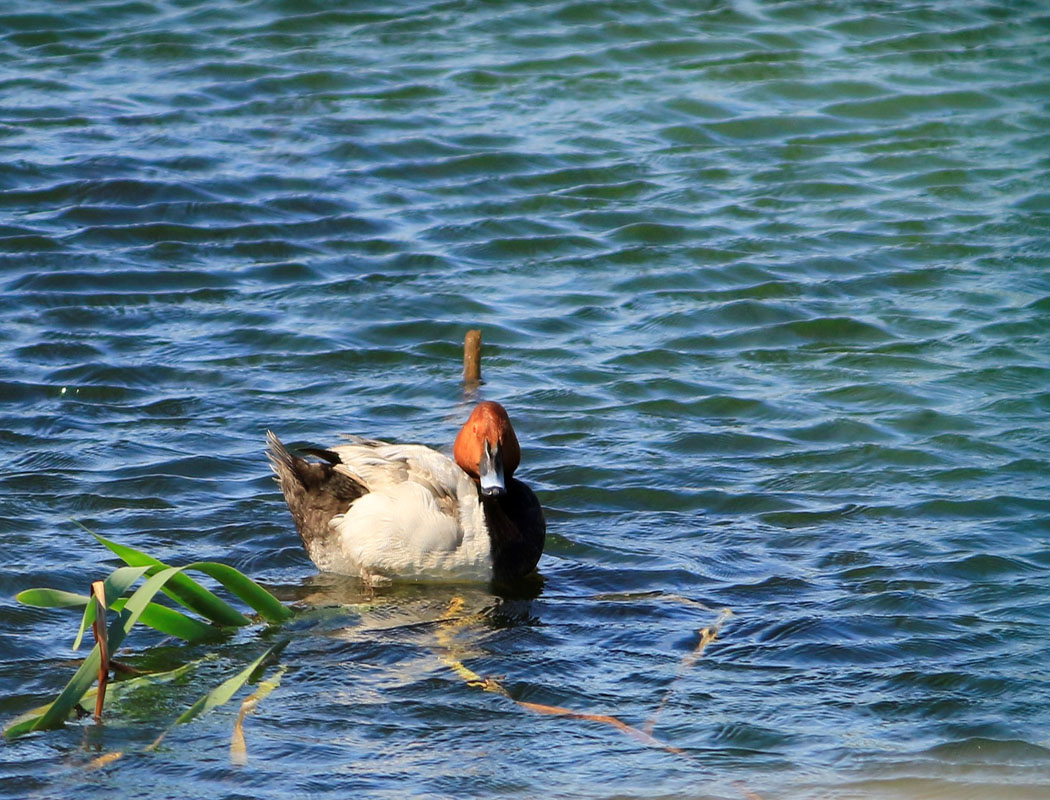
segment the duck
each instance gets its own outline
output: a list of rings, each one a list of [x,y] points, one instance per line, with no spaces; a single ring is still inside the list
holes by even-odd
[[[451,457],[423,445],[390,443],[354,436],[347,437],[348,443],[326,448],[305,448],[293,454],[272,431],[267,431],[267,456],[306,551],[319,570],[359,577],[369,586],[400,582],[456,581],[509,583],[534,573],[544,547],[547,523],[535,492],[513,476],[521,460],[520,446],[506,409],[494,400],[477,403],[455,438]]]

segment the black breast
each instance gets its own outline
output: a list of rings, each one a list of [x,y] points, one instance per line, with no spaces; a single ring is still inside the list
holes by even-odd
[[[506,481],[507,493],[499,498],[482,497],[486,523],[491,541],[494,578],[497,582],[511,582],[526,576],[535,569],[543,550],[545,539],[545,521],[540,504],[534,493],[523,483],[515,479]]]

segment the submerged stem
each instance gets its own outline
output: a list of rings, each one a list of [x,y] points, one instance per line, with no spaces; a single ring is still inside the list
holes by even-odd
[[[100,655],[100,661],[98,673],[98,688],[94,716],[95,722],[101,722],[109,674],[109,657],[108,636],[106,624],[106,601],[105,586],[103,581],[94,581],[91,586],[92,598],[96,605],[95,616],[92,626],[94,635],[99,647]]]

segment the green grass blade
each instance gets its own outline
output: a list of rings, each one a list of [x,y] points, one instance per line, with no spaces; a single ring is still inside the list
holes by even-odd
[[[60,726],[96,679],[101,661],[99,649],[97,644],[63,690],[42,715],[35,720],[30,729],[38,730]],[[129,598],[120,614],[111,624],[108,631],[108,639],[111,652],[116,652],[123,640],[134,625],[153,596],[171,579],[179,573],[179,568],[169,567],[151,577]],[[10,729],[4,732],[6,736],[18,735]]]
[[[220,598],[187,576],[179,574],[165,588],[165,594],[204,617],[224,626],[242,626],[250,624],[250,620]],[[143,566],[150,567],[146,574],[153,574],[167,566],[151,556],[133,548],[113,542],[85,528],[102,544],[131,566]]]
[[[282,622],[292,616],[292,611],[278,600],[268,591],[233,567],[216,562],[196,562],[188,565],[183,569],[201,571],[218,581],[230,591],[270,622]]]
[[[119,702],[141,687],[163,683],[169,683],[197,668],[202,663],[215,658],[215,654],[208,654],[202,658],[187,663],[173,670],[153,673],[148,673],[117,681],[109,684],[106,699],[106,708],[113,702]],[[50,703],[27,711],[12,720],[4,731],[5,738],[15,738],[31,731],[36,719],[46,712]],[[91,703],[97,694],[97,687],[91,687],[81,698],[81,703]],[[67,720],[73,715],[67,715]]]
[[[140,621],[144,624],[166,634],[175,636],[190,642],[211,641],[220,638],[222,634],[221,629],[199,621],[176,610],[152,602],[143,610]],[[47,608],[70,608],[89,606],[90,597],[54,589],[37,588],[22,591],[14,598],[25,605]],[[118,612],[123,609],[128,598],[118,598],[109,606]],[[94,618],[93,613],[87,624],[91,624]]]
[[[35,724],[51,706],[50,705],[36,709],[21,715],[14,720],[4,729],[3,733],[4,739],[13,739],[27,734],[35,730]]]
[[[188,722],[213,708],[228,702],[233,696],[251,677],[256,670],[265,662],[277,654],[288,644],[288,640],[283,640],[268,649],[242,671],[225,681],[206,695],[202,697],[175,720],[175,722],[150,745],[147,750],[155,749],[167,734],[178,725]]]
[[[195,569],[212,577],[270,622],[280,622],[292,616],[292,612],[265,589],[234,568],[214,562],[197,562],[186,567],[171,567],[141,551],[106,539],[77,523],[129,565],[114,570],[104,583],[107,605],[119,613],[107,629],[110,652],[115,652],[138,620],[160,631],[192,642],[217,638],[221,630],[152,601],[159,590],[210,620],[221,625],[240,626],[250,624],[250,620],[226,602],[183,573],[184,569]],[[61,726],[96,681],[101,661],[100,651],[97,644],[52,704],[20,716],[3,731],[4,738],[12,738],[32,731]],[[40,607],[85,607],[74,648],[78,647],[88,626],[95,621],[95,605],[88,596],[54,589],[40,588],[22,591],[15,597],[19,602]],[[248,680],[261,663],[285,646],[286,640],[268,650],[247,668],[218,687],[185,712],[174,724],[181,724],[228,700]],[[143,575],[148,579],[129,597],[121,597]]]
[[[91,600],[89,596],[48,588],[31,588],[15,594],[15,600],[26,605],[44,608],[68,608],[87,606]]]
[[[174,725],[183,724],[219,705],[224,704],[229,701],[239,688],[245,684],[256,670],[266,661],[275,655],[287,645],[288,640],[282,640],[267,650],[247,667],[239,673],[221,684],[199,700],[176,719]]]
[[[111,652],[116,652],[125,638],[158,591],[162,590],[167,582],[178,578],[182,568],[176,567],[166,567],[153,575],[128,598],[119,616],[109,627],[108,636]]]
[[[214,628],[179,612],[151,602],[143,611],[141,620],[144,624],[161,632],[193,642],[216,639],[220,633]],[[85,612],[73,649],[77,650],[84,632],[95,620],[94,607],[88,596],[47,588],[34,588],[18,593],[14,598],[24,604],[38,607],[57,608],[85,607]],[[106,582],[106,595],[109,607],[117,611],[122,610],[127,600],[121,596],[131,584],[147,571],[147,567],[122,567],[112,573]]]
[[[104,580],[104,588],[107,607],[113,607],[115,600],[120,597],[147,571],[147,567],[133,567],[129,566],[117,568]],[[95,603],[88,603],[85,608],[80,627],[72,647],[74,651],[78,650],[86,629],[91,626],[95,619]]]
[[[141,614],[140,622],[160,632],[177,637],[192,643],[218,640],[222,635],[222,630],[214,626],[201,622],[178,611],[151,601],[146,607]],[[114,610],[120,611],[125,607],[126,599],[120,598],[113,605]]]

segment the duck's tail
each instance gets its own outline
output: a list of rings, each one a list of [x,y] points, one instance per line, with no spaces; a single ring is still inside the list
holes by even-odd
[[[267,431],[267,456],[306,549],[311,556],[330,536],[329,524],[333,517],[345,513],[354,501],[368,492],[367,488],[344,471],[337,468],[340,462],[337,454],[330,451],[306,451],[325,455],[326,463],[311,462],[290,452],[272,431]]]
[[[270,462],[271,468],[275,474],[275,480],[283,487],[284,477],[294,475],[295,456],[289,451],[272,431],[267,430],[266,434],[267,446],[267,457]]]

